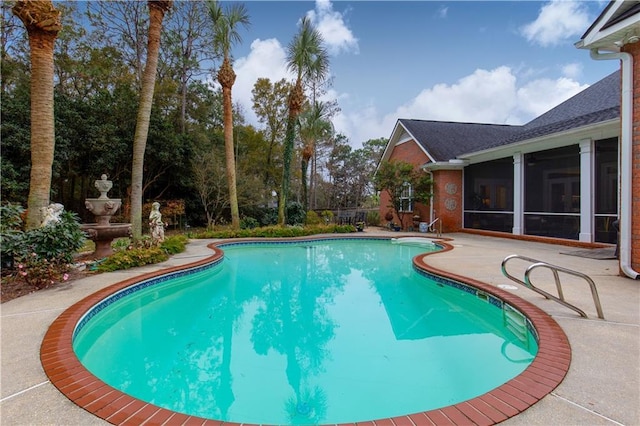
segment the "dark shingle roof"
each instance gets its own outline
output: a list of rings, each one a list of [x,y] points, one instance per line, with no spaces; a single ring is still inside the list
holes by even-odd
[[[535,127],[547,126],[550,124],[575,119],[581,116],[588,115],[620,106],[620,90],[621,86],[620,71],[615,72],[597,82],[581,92],[526,124],[525,129],[529,130]]]
[[[528,128],[526,126],[523,131],[518,133],[513,137],[506,140],[499,145],[504,145],[541,137],[556,133],[606,121],[620,117],[620,108],[619,105],[602,110],[596,111],[583,115],[568,119],[563,121],[553,122],[547,125]]]
[[[399,119],[403,125],[436,161],[447,161],[465,153],[481,150],[497,140],[503,140],[520,132],[521,126],[470,123],[448,122],[421,120]]]
[[[620,116],[620,72],[616,71],[542,115],[522,126],[434,121],[424,120],[400,119],[399,121],[413,136],[420,145],[437,161],[447,161],[461,155],[480,151],[553,134],[617,118]]]

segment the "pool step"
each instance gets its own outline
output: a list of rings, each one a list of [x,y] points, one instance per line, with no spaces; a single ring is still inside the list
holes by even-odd
[[[528,339],[527,322],[525,316],[520,312],[509,305],[505,303],[503,309],[504,322],[507,329],[514,333],[515,336],[522,342],[528,345]]]

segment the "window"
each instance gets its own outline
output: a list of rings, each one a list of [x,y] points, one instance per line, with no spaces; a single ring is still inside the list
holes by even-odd
[[[403,189],[400,196],[400,207],[399,211],[404,212],[413,212],[413,188],[411,184],[406,181],[403,186]]]
[[[617,202],[618,190],[618,141],[616,137],[611,139],[599,140],[595,142],[595,184],[594,188],[595,210],[595,216],[594,220],[595,228],[595,236],[594,240],[597,242],[614,243],[617,241],[617,229],[612,225],[617,218],[618,206]]]
[[[464,191],[465,195],[464,206],[464,226],[468,228],[507,232],[512,232],[513,226],[513,157],[506,157],[496,160],[473,164],[466,167],[464,171]]]
[[[555,237],[567,239],[578,239],[580,230],[580,156],[578,145],[571,146],[525,154],[524,159],[525,164],[524,225],[524,234]]]

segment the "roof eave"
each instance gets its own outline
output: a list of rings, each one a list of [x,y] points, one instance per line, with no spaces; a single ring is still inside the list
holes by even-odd
[[[456,158],[470,162],[477,157],[484,157],[493,155],[498,159],[501,155],[494,155],[503,151],[515,151],[518,147],[521,152],[532,152],[536,150],[534,145],[539,145],[554,139],[562,138],[567,139],[581,133],[595,133],[607,128],[613,124],[618,125],[620,121],[619,117],[614,119],[606,120],[595,124],[591,124],[563,131],[521,141],[510,144],[503,145],[479,151],[466,153],[459,156]],[[527,149],[527,147],[532,147],[532,149]]]
[[[427,171],[444,170],[462,170],[467,164],[468,166],[468,161],[461,159],[452,159],[445,162],[434,162],[426,163],[420,168]]]
[[[618,52],[623,45],[627,43],[635,37],[640,37],[640,12],[632,15],[610,26],[606,26],[611,17],[617,12],[622,2],[613,2],[608,5],[589,30],[583,36],[579,41],[574,44],[577,48],[584,49],[606,49],[611,51]]]

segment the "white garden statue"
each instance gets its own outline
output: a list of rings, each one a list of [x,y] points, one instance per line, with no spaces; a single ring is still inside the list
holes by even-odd
[[[53,203],[48,206],[41,209],[42,213],[42,218],[41,227],[51,224],[55,224],[61,221],[61,215],[64,210],[64,206],[59,203]]]
[[[160,212],[160,203],[154,201],[149,217],[149,224],[151,232],[151,236],[154,243],[160,243],[164,241],[164,229],[165,225],[162,220],[162,216]]]

